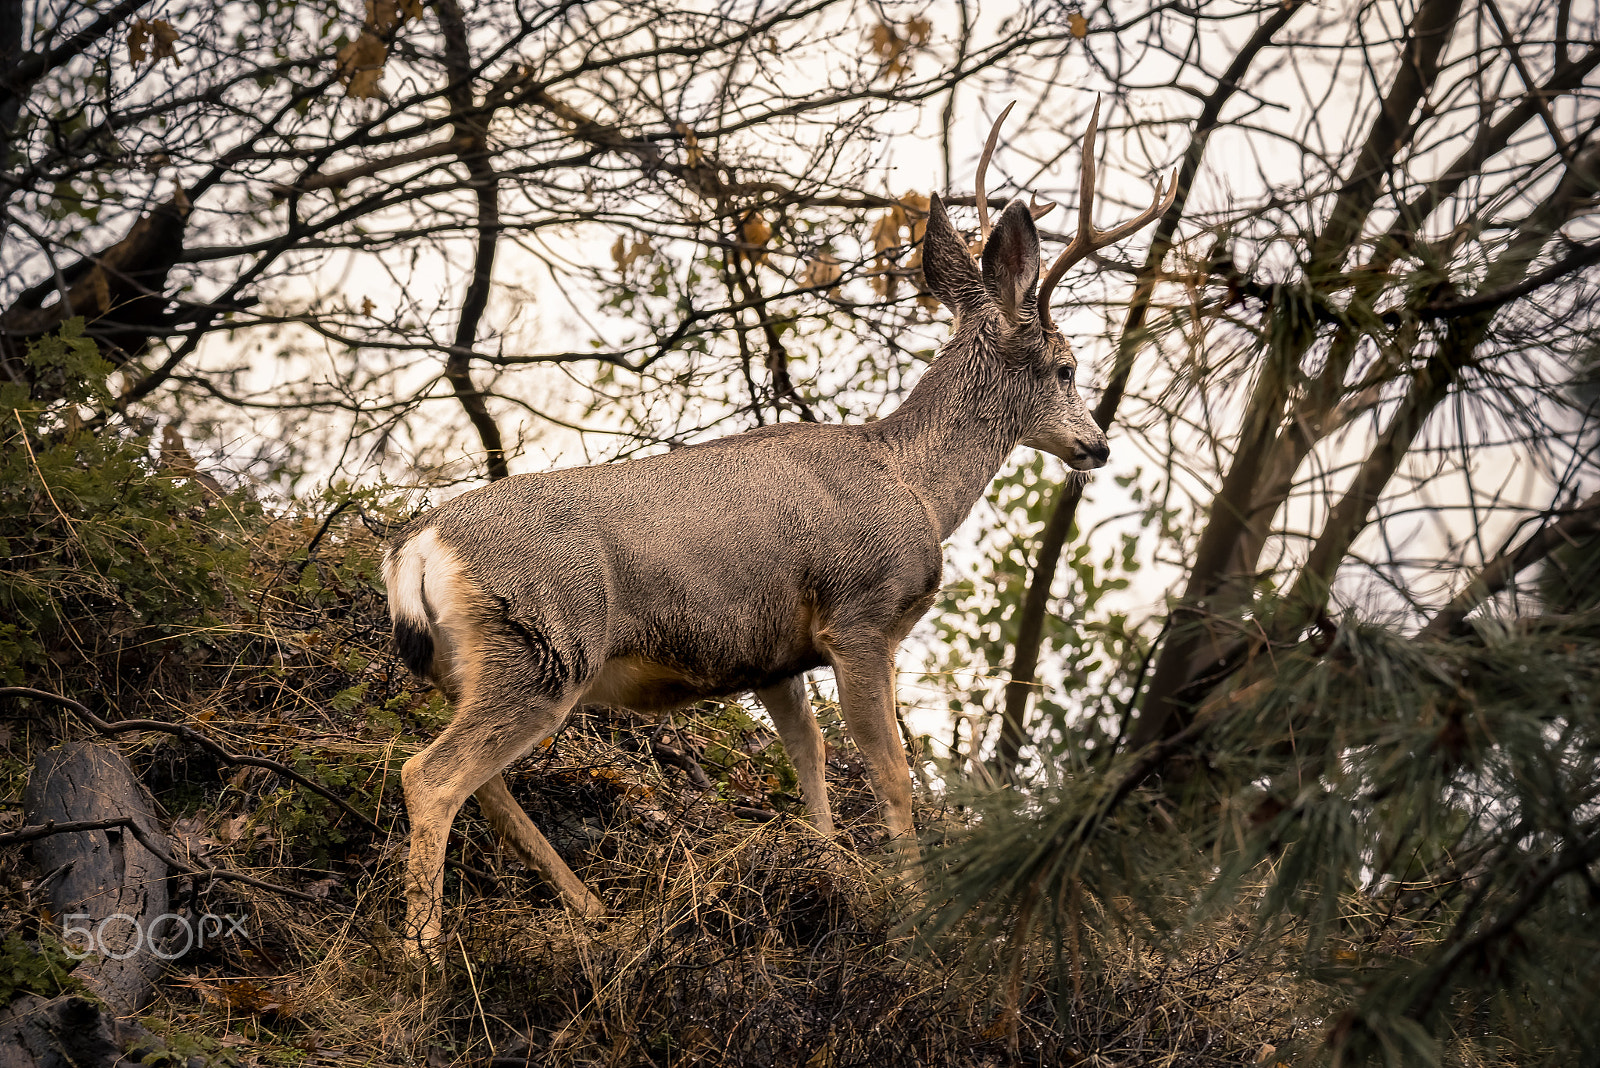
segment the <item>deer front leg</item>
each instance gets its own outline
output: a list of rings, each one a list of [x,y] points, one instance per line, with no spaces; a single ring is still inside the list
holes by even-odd
[[[883,819],[906,872],[911,878],[920,859],[912,817],[912,785],[905,751],[900,739],[894,711],[895,704],[893,650],[886,642],[870,638],[860,642],[832,641],[827,643],[839,686],[843,718],[853,739],[867,761],[871,784],[882,808]]]
[[[773,687],[757,690],[756,695],[771,716],[786,754],[796,771],[807,812],[816,828],[825,835],[832,835],[834,828],[825,782],[825,742],[809,703],[803,673]]]

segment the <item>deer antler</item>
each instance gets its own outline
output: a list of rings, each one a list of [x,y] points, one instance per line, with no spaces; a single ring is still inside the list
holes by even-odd
[[[985,144],[977,169],[975,179],[975,196],[979,214],[981,242],[985,243],[991,231],[986,193],[984,187],[984,178],[987,166],[993,154],[1002,125],[1009,113],[1015,105],[1015,100],[1006,106],[995,121]]]
[[[979,213],[980,225],[980,244],[985,244],[992,228],[989,219],[989,208],[984,186],[985,171],[996,146],[1001,126],[1015,104],[1014,100],[1006,106],[992,126],[979,162],[975,178],[975,198]],[[1057,206],[1052,202],[1043,201],[1031,196],[1030,211],[1035,221],[1044,217]]]
[[[1105,247],[1138,230],[1166,211],[1174,202],[1177,190],[1177,170],[1173,172],[1169,189],[1160,179],[1152,205],[1135,218],[1106,231],[1096,231],[1091,223],[1096,179],[1094,147],[1100,106],[1098,98],[1083,140],[1080,189],[1079,226],[1072,240],[1054,262],[1040,285],[1037,303],[1047,319],[1049,315],[1049,300],[1055,286],[1070,267],[1097,249]]]

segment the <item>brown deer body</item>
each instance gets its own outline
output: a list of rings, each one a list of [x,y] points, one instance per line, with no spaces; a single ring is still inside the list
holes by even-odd
[[[701,699],[754,691],[767,709],[797,773],[809,815],[821,831],[833,830],[824,781],[823,740],[806,698],[803,673],[825,665],[835,672],[846,727],[866,759],[887,827],[908,860],[915,856],[910,777],[894,714],[894,657],[897,646],[935,599],[941,581],[943,541],[966,516],[1010,453],[1021,443],[1048,450],[1079,471],[1102,466],[1107,442],[1075,391],[1073,356],[1038,301],[1039,242],[1030,210],[1011,201],[988,237],[979,268],[935,195],[922,250],[927,286],[955,315],[951,338],[901,407],[881,421],[857,426],[783,424],[623,463],[510,477],[461,496],[409,523],[389,547],[384,565],[398,647],[413,670],[436,681],[454,706],[454,718],[431,745],[405,763],[401,776],[413,833],[406,881],[408,950],[427,952],[439,936],[443,848],[459,806],[474,793],[495,831],[580,913],[602,910],[510,795],[500,772],[557,730],[574,707],[589,702],[656,712]]]

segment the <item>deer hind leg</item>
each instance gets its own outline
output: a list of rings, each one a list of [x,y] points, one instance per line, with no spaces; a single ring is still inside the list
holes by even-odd
[[[487,820],[506,845],[529,867],[535,869],[558,894],[566,906],[583,917],[598,917],[605,912],[604,906],[575,875],[549,843],[510,792],[502,775],[496,773],[474,793]]]
[[[839,688],[842,714],[850,734],[867,761],[870,781],[882,808],[884,822],[908,873],[920,860],[912,817],[912,782],[894,711],[895,705],[893,649],[880,638],[870,636],[862,641],[826,640]]]
[[[825,742],[809,703],[803,673],[772,687],[757,690],[756,695],[771,716],[787,756],[797,772],[802,796],[813,824],[824,834],[832,835],[834,828],[825,782]]]
[[[407,911],[403,942],[407,955],[418,956],[433,952],[440,933],[444,852],[453,821],[465,799],[477,791],[487,795],[486,813],[519,852],[527,846],[540,872],[556,872],[555,884],[565,900],[573,903],[566,890],[583,887],[507,792],[499,777],[504,767],[560,728],[576,699],[577,687],[565,687],[558,696],[540,696],[540,681],[520,672],[497,672],[470,685],[453,718],[432,744],[405,762],[400,773],[412,832],[405,884]],[[593,899],[585,890],[580,900],[586,913]]]

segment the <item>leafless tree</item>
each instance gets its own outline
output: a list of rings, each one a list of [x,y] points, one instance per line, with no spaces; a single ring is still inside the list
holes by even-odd
[[[452,398],[467,419],[481,475],[501,477],[520,447],[513,426],[623,411],[629,398],[673,398],[627,409],[642,420],[619,450],[683,438],[718,418],[806,418],[853,376],[815,381],[817,352],[890,336],[919,310],[897,306],[913,223],[876,171],[885,132],[926,106],[942,106],[947,129],[957,89],[1030,55],[1044,60],[1070,47],[1044,14],[1027,14],[983,38],[964,13],[827,0],[799,6],[758,2],[693,10],[661,4],[371,3],[362,22],[332,4],[230,5],[125,2],[103,9],[7,2],[0,52],[21,57],[5,84],[10,161],[0,180],[4,216],[3,373],[48,398],[21,358],[27,339],[80,315],[123,376],[122,402],[195,416],[219,404],[259,416],[270,433],[314,419],[330,443],[321,471],[349,456],[406,442],[409,460],[455,443],[429,402]],[[602,344],[550,352],[559,318],[614,311]],[[694,412],[684,393],[698,385],[727,402]],[[580,391],[576,413],[554,396],[568,380]],[[609,264],[572,253],[614,244]],[[796,383],[796,349],[813,381]],[[572,311],[539,305],[570,294]]]
[[[1411,9],[1361,4],[1322,14],[1295,4],[1276,5],[1212,65],[1192,58],[1219,43],[1207,25],[1167,11],[1108,23],[1098,61],[1114,87],[1192,97],[1191,112],[1162,125],[1128,115],[1148,139],[1181,159],[1180,191],[1141,264],[1098,263],[1092,269],[1133,283],[1097,414],[1164,468],[1193,533],[1173,553],[1184,572],[1183,591],[1139,698],[1128,741],[1142,746],[1181,730],[1195,704],[1263,647],[1329,626],[1328,615],[1383,586],[1394,606],[1425,622],[1462,579],[1425,573],[1488,563],[1514,525],[1564,512],[1591,459],[1589,415],[1563,389],[1592,349],[1595,324],[1588,310],[1600,254],[1592,227],[1600,149],[1592,77],[1600,56],[1567,4],[1529,5],[1504,16],[1496,5],[1420,4]],[[1019,627],[1000,745],[1000,765],[1014,769],[1038,657],[1040,624],[1084,487],[1066,483],[1043,529]],[[1418,529],[1418,488],[1456,486],[1450,509],[1466,518],[1431,540]],[[1483,480],[1494,465],[1519,466],[1532,483],[1520,492]],[[1403,542],[1435,551],[1409,556],[1390,551]],[[1260,622],[1268,590],[1273,626]]]

